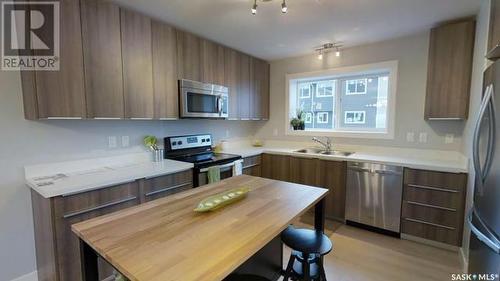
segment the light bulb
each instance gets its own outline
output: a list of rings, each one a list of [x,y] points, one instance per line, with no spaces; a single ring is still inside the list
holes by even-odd
[[[323,55],[321,51],[318,55],[318,60],[322,60],[323,59]]]
[[[281,9],[282,13],[287,13],[287,6],[285,0],[283,0],[281,7],[282,7]]]
[[[341,54],[339,50],[338,49],[335,53],[336,57],[340,57]]]
[[[256,3],[257,1],[255,0],[254,3],[253,7],[252,5],[251,13],[254,15],[256,15],[257,11],[257,3]]]

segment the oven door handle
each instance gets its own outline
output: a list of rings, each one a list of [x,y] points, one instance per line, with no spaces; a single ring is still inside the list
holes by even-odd
[[[231,167],[235,165],[235,162],[232,162],[227,164],[221,165],[219,165],[219,168],[226,168]],[[200,173],[208,172],[208,168],[202,168],[204,169],[200,169]]]
[[[223,105],[222,96],[218,96],[217,99],[217,108],[219,116],[223,115],[222,114],[223,108],[222,109]]]

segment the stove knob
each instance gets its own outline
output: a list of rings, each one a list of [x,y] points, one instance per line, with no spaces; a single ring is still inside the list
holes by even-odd
[[[182,141],[178,141],[178,145],[182,145],[183,142]]]
[[[202,142],[205,142],[205,139],[202,139]]]
[[[172,146],[175,146],[177,144],[174,140],[174,142],[172,142]]]

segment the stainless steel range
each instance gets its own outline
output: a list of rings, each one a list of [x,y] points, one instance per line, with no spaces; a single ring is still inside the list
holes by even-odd
[[[189,135],[183,136],[167,137],[164,139],[165,149],[165,158],[179,161],[194,163],[193,175],[194,187],[202,186],[208,183],[207,173],[210,166],[219,166],[221,173],[221,179],[227,178],[233,176],[233,167],[239,159],[243,158],[239,155],[220,153],[215,153],[212,149],[212,136],[209,134],[202,134],[198,135]]]

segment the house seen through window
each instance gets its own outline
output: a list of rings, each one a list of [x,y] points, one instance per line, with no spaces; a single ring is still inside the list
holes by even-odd
[[[305,126],[305,131],[320,132],[332,132],[381,133],[385,134],[389,133],[391,123],[388,119],[392,108],[389,108],[391,95],[391,83],[395,83],[395,75],[391,75],[394,69],[384,67],[379,69],[371,67],[354,72],[350,71],[343,73],[341,69],[337,69],[329,76],[330,70],[323,73],[299,74],[296,79],[292,74],[288,79],[289,87],[289,115],[291,119],[301,110]]]

